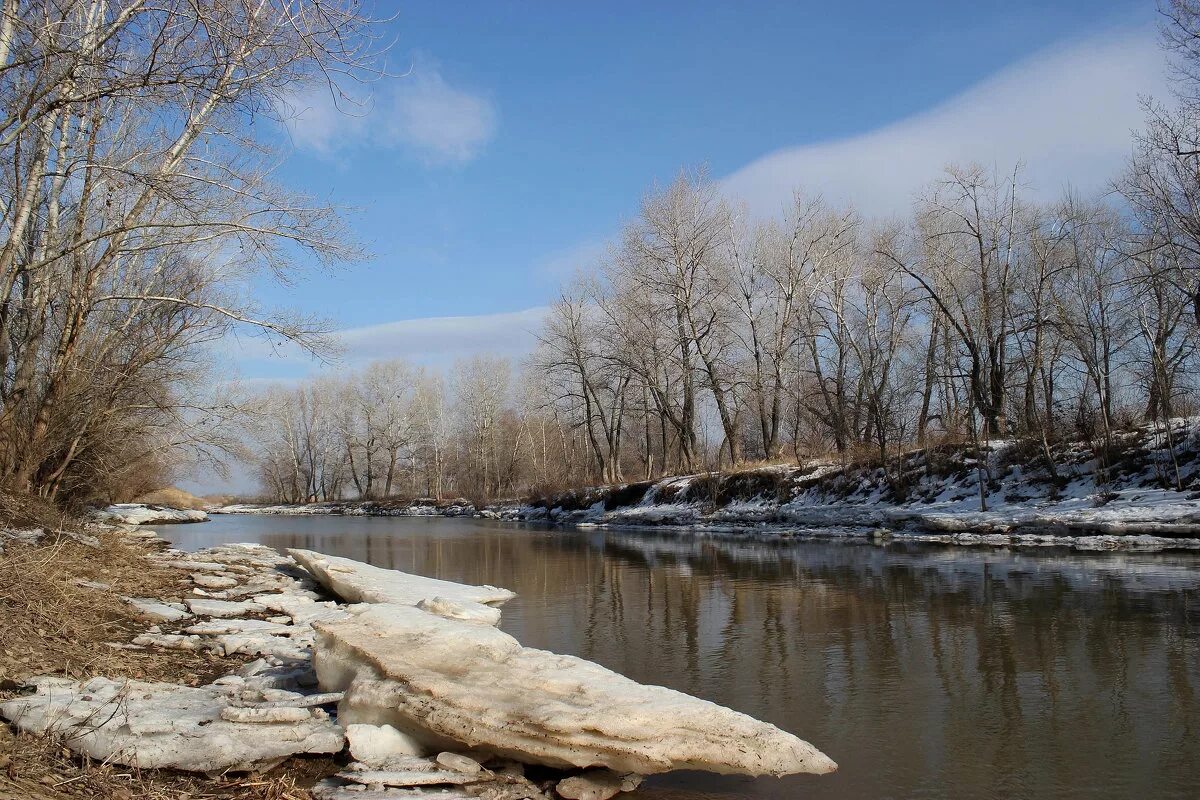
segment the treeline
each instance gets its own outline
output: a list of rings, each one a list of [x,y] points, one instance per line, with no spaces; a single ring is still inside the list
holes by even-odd
[[[596,474],[607,481],[713,466],[700,433],[706,415],[716,430],[717,466],[827,454],[884,461],[905,449],[937,441],[1030,436],[1045,442],[1073,433],[1108,441],[1116,427],[1195,411],[1197,329],[1194,317],[1195,255],[1159,215],[1130,216],[1101,201],[1068,196],[1050,206],[1031,202],[1021,188],[1019,171],[1002,177],[977,166],[952,167],[918,200],[913,217],[903,222],[864,221],[855,211],[798,194],[782,219],[752,220],[737,212],[702,174],[685,176],[649,194],[602,266],[571,283],[551,311],[534,363],[555,385],[558,413],[586,431]],[[1123,184],[1131,194],[1146,188],[1133,168]]]
[[[1008,171],[956,164],[931,181],[905,220],[874,220],[801,191],[777,219],[751,219],[700,171],[650,192],[602,263],[586,267],[553,307],[533,365],[547,377],[557,415],[586,432],[594,475],[605,481],[827,453],[886,464],[890,454],[936,442],[1022,436],[1038,443],[1051,476],[1056,474],[1049,443],[1068,435],[1094,440],[1103,467],[1116,427],[1197,412],[1197,329],[1200,312],[1200,2],[1173,0],[1163,6],[1162,38],[1176,83],[1172,105],[1146,102],[1146,126],[1133,139],[1129,163],[1102,197],[1084,198],[1069,192],[1053,203],[1032,200],[1018,165]]]
[[[371,23],[349,2],[244,3],[237,0],[0,0],[0,483],[8,489],[81,502],[156,487],[182,447],[222,447],[221,404],[204,398],[202,375],[209,346],[236,325],[268,332],[274,338],[307,341],[314,328],[301,319],[261,314],[243,288],[253,274],[284,277],[303,256],[338,262],[354,255],[331,208],[285,190],[270,180],[279,159],[270,146],[279,126],[261,126],[299,85],[328,74],[354,74],[372,63]]]
[[[582,429],[556,415],[506,358],[479,356],[458,362],[448,374],[395,361],[374,362],[356,371],[315,379],[294,387],[278,386],[261,395],[250,418],[250,436],[258,446],[256,463],[265,500],[299,503],[355,498],[366,499],[466,496],[476,501],[518,496],[538,487],[557,488],[589,480],[588,452]]]
[[[1021,436],[1039,444],[1047,468],[1054,473],[1052,445],[1066,436],[1092,439],[1101,458],[1116,429],[1196,411],[1199,335],[1194,313],[1192,251],[1106,203],[1069,196],[1047,206],[1026,200],[1017,173],[1002,176],[972,166],[952,169],[932,185],[907,222],[866,222],[853,211],[797,194],[793,207],[780,219],[754,220],[742,216],[703,175],[683,175],[669,186],[650,193],[603,263],[581,274],[551,308],[533,354],[517,370],[506,360],[483,356],[457,364],[448,375],[387,361],[263,396],[255,431],[263,489],[276,501],[463,495],[478,500],[757,462],[829,457],[887,465],[915,446]]]

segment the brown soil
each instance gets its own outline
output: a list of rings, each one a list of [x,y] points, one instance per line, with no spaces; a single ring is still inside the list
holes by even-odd
[[[9,544],[0,556],[0,698],[15,695],[27,677],[50,674],[82,679],[95,676],[124,677],[198,685],[237,670],[245,660],[197,652],[153,649],[129,650],[112,647],[110,643],[126,643],[149,626],[119,597],[128,595],[180,600],[189,592],[184,572],[156,565],[146,558],[148,546],[115,532],[88,531],[102,542],[97,549],[54,533],[35,546]],[[49,737],[18,734],[0,720],[0,800],[61,800],[65,798],[119,798],[123,800],[198,800],[202,798],[254,798],[258,800],[300,800],[311,797],[304,787],[337,768],[329,758],[293,758],[266,775],[198,776],[162,770],[140,771],[117,765],[104,765],[73,755]],[[0,496],[0,527],[27,527],[33,524],[57,531],[69,522],[39,503]],[[107,584],[107,588],[80,586],[83,581]]]

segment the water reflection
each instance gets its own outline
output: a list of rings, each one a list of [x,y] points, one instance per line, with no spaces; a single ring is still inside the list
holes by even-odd
[[[810,542],[791,546],[667,535],[527,530],[468,520],[244,517],[226,516],[204,525],[162,529],[183,547],[195,548],[223,541],[259,541],[275,547],[300,546],[446,579],[506,586],[520,595],[504,609],[503,627],[527,644],[592,659],[640,681],[681,689],[772,722],[813,741],[841,764],[837,775],[773,780],[679,774],[651,779],[637,798],[829,798],[1190,797],[1200,783],[1197,688],[1200,677],[1200,559],[1186,554],[1092,554],[1063,551],[1012,552],[895,544],[888,546]]]

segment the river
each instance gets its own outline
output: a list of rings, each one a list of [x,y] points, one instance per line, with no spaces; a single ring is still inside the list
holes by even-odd
[[[678,800],[685,798],[1195,798],[1200,783],[1200,556],[1189,554],[1083,553],[1064,550],[996,550],[923,545],[816,542],[789,544],[708,539],[684,533],[542,530],[472,519],[254,516],[222,515],[205,524],[162,527],[159,532],[185,550],[238,541],[307,548],[423,575],[511,588],[519,597],[504,606],[501,627],[527,645],[591,659],[641,682],[670,686],[769,721],[812,742],[841,765],[834,776],[751,779],[684,772],[650,778],[631,798]]]

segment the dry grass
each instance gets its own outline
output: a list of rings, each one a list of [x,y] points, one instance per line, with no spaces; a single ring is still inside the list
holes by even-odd
[[[329,758],[293,758],[277,769],[261,775],[229,775],[209,776],[154,770],[140,770],[78,758],[50,737],[17,735],[4,726],[0,731],[0,781],[0,800],[90,800],[102,798],[114,800],[268,800],[310,800],[309,786],[338,768]]]
[[[0,526],[19,528],[41,527],[47,530],[60,530],[73,521],[69,514],[44,500],[24,495],[13,494],[0,490]]]
[[[101,532],[99,549],[53,533],[37,546],[9,545],[0,556],[0,698],[14,695],[28,676],[54,674],[80,679],[99,675],[200,685],[238,669],[245,661],[198,652],[153,649],[129,650],[110,647],[109,642],[125,643],[148,627],[120,597],[143,596],[167,599],[182,599],[188,588],[182,571],[161,567],[146,558],[148,547],[119,534]],[[310,797],[305,787],[337,769],[329,758],[294,758],[263,776],[201,776],[157,770],[140,771],[79,758],[61,747],[52,737],[19,735],[0,723],[0,800],[50,800],[117,797],[126,800],[179,800],[209,798],[250,798],[254,800],[302,800]],[[24,516],[11,515],[24,526],[55,521],[34,501],[20,509]],[[10,497],[0,497],[0,513],[18,504]],[[78,585],[81,580],[107,584],[105,589]]]
[[[133,610],[119,599],[123,596],[145,596],[172,599],[183,598],[185,589],[182,572],[157,566],[146,559],[143,547],[114,533],[100,533],[98,550],[64,537],[51,536],[40,546],[10,546],[0,558],[0,628],[5,632],[0,642],[0,686],[38,674],[60,674],[80,679],[96,675],[194,683],[217,677],[242,662],[214,659],[197,653],[154,650],[123,650],[109,646],[112,642],[123,643],[145,630],[147,623],[138,619]],[[83,581],[106,584],[108,588],[95,588],[79,585]]]
[[[133,502],[166,506],[174,508],[201,510],[208,505],[208,501],[176,487],[167,487],[136,497]]]

